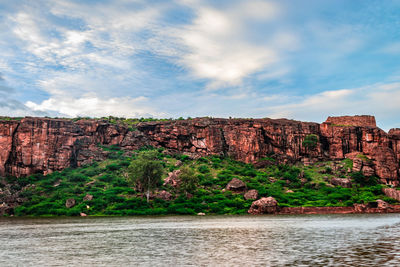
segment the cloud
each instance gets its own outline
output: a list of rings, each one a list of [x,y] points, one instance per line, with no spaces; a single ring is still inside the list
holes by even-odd
[[[50,114],[48,113],[39,111],[35,111],[31,109],[19,101],[14,99],[16,91],[15,89],[5,85],[4,78],[0,79],[0,116],[29,116],[27,115],[36,116],[45,116]]]
[[[400,120],[397,115],[400,111],[399,103],[400,99],[400,82],[394,82],[392,83],[378,83],[357,88],[326,91],[312,95],[293,97],[282,96],[288,99],[287,103],[275,105],[273,104],[276,100],[276,96],[270,99],[265,99],[270,105],[266,108],[262,108],[271,118],[292,118],[300,120],[309,120],[319,122],[324,121],[328,116],[349,115],[376,115],[378,124],[385,125],[384,129],[388,131],[390,127],[400,127]]]
[[[26,102],[26,106],[35,111],[44,112],[55,112],[70,117],[86,116],[93,117],[99,117],[108,116],[112,113],[114,116],[125,117],[161,117],[166,114],[158,113],[149,106],[151,106],[146,98],[142,97],[137,98],[127,97],[103,99],[93,94],[88,94],[79,98],[65,97],[60,98],[58,97],[52,97],[39,104],[34,103],[30,101]]]
[[[187,48],[181,55],[177,63],[185,66],[192,74],[196,78],[210,80],[209,89],[218,89],[219,87],[240,85],[243,79],[272,65],[277,62],[279,53],[277,49],[265,41],[260,43],[251,41],[248,35],[252,32],[248,20],[259,20],[266,21],[274,19],[279,12],[279,6],[271,2],[261,1],[253,1],[249,2],[240,2],[239,4],[231,6],[223,10],[203,5],[197,5],[195,17],[191,24],[177,29],[174,33],[178,43],[183,47]],[[288,32],[285,38],[276,36],[282,40],[292,38]]]

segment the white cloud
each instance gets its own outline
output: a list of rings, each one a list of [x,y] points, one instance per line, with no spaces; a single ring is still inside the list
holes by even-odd
[[[158,113],[150,107],[147,98],[141,97],[135,98],[127,97],[104,99],[102,99],[93,94],[89,94],[78,98],[71,98],[65,97],[61,98],[57,97],[52,97],[39,104],[34,103],[30,101],[26,102],[26,106],[35,111],[50,112],[56,112],[71,117],[85,116],[96,117],[109,116],[110,114],[121,117],[162,117],[164,113]]]
[[[182,46],[187,47],[187,50],[183,52],[178,62],[187,68],[196,78],[207,79],[211,81],[208,88],[213,89],[225,86],[240,85],[243,79],[276,63],[278,59],[279,50],[274,47],[267,42],[253,42],[247,38],[251,28],[246,22],[249,20],[255,20],[259,19],[263,20],[274,19],[279,12],[279,7],[275,4],[264,1],[246,1],[224,10],[219,10],[208,6],[196,5],[196,16],[191,25],[186,26],[174,32],[175,36]],[[284,36],[276,36],[280,43],[291,41],[295,38],[288,33]],[[270,41],[273,43],[274,37],[272,36]]]
[[[279,95],[275,95],[274,97],[265,99],[269,104],[267,108],[261,108],[269,117],[276,118],[280,118],[284,117],[301,120],[308,120],[320,122],[324,121],[328,116],[343,115],[376,115],[378,124],[381,123],[386,125],[385,130],[387,130],[391,127],[400,127],[400,121],[397,115],[400,111],[399,103],[400,101],[400,82],[388,83],[374,84],[358,88],[326,91],[312,95],[298,97],[290,96],[292,97],[281,96],[287,100],[283,104],[273,105]],[[396,120],[399,124],[395,125]],[[388,124],[389,120],[392,123]]]

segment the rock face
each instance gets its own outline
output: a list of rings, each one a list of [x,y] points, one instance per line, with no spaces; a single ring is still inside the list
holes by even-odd
[[[388,197],[395,199],[398,201],[400,201],[400,191],[393,188],[383,188],[382,190],[384,194]]]
[[[371,160],[371,165],[366,167],[364,174],[376,174],[384,183],[398,185],[400,150],[400,129],[392,129],[388,134],[376,127],[375,118],[371,116],[345,116],[341,117],[330,117],[322,124],[280,119],[221,119],[199,118],[188,120],[166,121],[139,123],[133,130],[126,126],[113,124],[102,120],[80,120],[76,122],[67,119],[25,118],[19,121],[0,121],[0,176],[11,175],[19,177],[36,173],[46,174],[69,167],[77,167],[95,160],[105,159],[107,152],[103,151],[99,145],[117,145],[126,150],[137,149],[145,145],[165,148],[169,151],[184,153],[192,156],[217,155],[226,155],[240,161],[256,163],[260,158],[273,154],[276,162],[285,163],[300,161],[311,162],[324,159],[331,160],[342,159],[352,153],[362,153]],[[307,150],[302,145],[304,138],[312,133],[319,137],[315,149]]]
[[[352,183],[351,179],[343,178],[336,178],[336,177],[331,179],[331,184],[336,186],[340,186],[346,188],[351,188],[352,184]]]
[[[329,117],[327,118],[326,123],[329,123],[335,125],[351,126],[368,127],[376,127],[376,121],[374,116],[364,115],[360,115],[362,116],[349,116]]]
[[[272,197],[266,197],[268,198],[263,197],[263,198],[253,202],[249,210],[248,211],[249,214],[272,214],[277,212],[278,210],[278,204],[276,200]]]

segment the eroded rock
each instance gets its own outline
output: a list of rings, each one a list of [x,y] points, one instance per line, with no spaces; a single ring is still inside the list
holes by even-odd
[[[264,197],[260,199],[253,202],[249,210],[248,211],[249,214],[272,214],[277,212],[278,210],[278,202],[272,197]]]
[[[399,176],[400,138],[400,129],[391,129],[388,134],[376,126],[374,116],[344,116],[329,118],[322,124],[280,119],[221,119],[199,118],[189,120],[144,122],[137,125],[135,131],[130,131],[128,126],[120,125],[101,120],[80,120],[76,122],[71,120],[27,117],[19,121],[0,120],[0,175],[24,176],[36,173],[46,174],[69,167],[78,167],[96,160],[104,160],[108,154],[97,145],[117,145],[126,151],[134,150],[146,145],[165,148],[168,153],[182,153],[194,158],[207,155],[228,155],[234,159],[249,163],[254,163],[272,153],[277,163],[291,163],[303,161],[305,165],[312,164],[320,160],[342,160],[347,154],[361,153],[371,160],[372,165],[367,165],[356,159],[354,170],[361,171],[366,175],[376,175],[386,184],[397,185]],[[313,151],[307,151],[302,144],[304,138],[312,133],[318,136],[318,143]],[[357,164],[363,164],[360,168]]]
[[[352,187],[352,183],[351,179],[345,178],[337,178],[335,177],[331,179],[331,184],[336,186],[340,186],[346,188],[350,188]]]
[[[87,194],[83,197],[83,201],[89,201],[93,200],[93,195]]]
[[[244,195],[244,199],[247,200],[256,200],[258,197],[258,191],[255,189],[254,189],[247,191]]]
[[[76,200],[73,198],[69,198],[68,200],[67,198],[65,205],[67,208],[71,208],[75,206],[76,204]]]
[[[236,192],[241,192],[245,190],[246,190],[246,185],[242,180],[235,178],[234,178],[227,184],[226,189],[227,190],[228,190]]]
[[[181,170],[175,170],[173,171],[168,173],[168,177],[164,179],[164,185],[172,185],[170,186],[175,187],[179,186],[180,181],[179,176],[181,172]]]

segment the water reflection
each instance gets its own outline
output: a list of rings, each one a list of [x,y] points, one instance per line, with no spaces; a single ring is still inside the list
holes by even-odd
[[[159,217],[34,219],[19,219],[13,218],[0,220],[0,241],[3,245],[0,251],[0,266],[30,265],[35,266],[95,265],[100,266],[235,266],[239,265],[250,266],[400,266],[400,214],[373,215],[324,215],[280,216]]]

